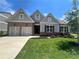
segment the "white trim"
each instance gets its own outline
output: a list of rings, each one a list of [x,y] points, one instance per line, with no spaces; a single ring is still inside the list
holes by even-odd
[[[41,25],[39,24],[33,24],[36,25]]]
[[[8,24],[8,23],[1,21],[0,22],[1,23]]]
[[[8,17],[1,14],[0,15],[1,16],[7,18],[8,18]]]
[[[29,23],[33,23],[35,22],[27,21],[7,21],[10,22],[18,22]]]
[[[50,22],[39,22],[42,23],[48,24],[46,23],[51,24],[58,24],[60,23]]]

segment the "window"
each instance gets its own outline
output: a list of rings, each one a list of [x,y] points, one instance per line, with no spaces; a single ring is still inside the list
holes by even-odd
[[[40,14],[36,14],[35,17],[36,20],[40,20]]]
[[[21,13],[19,16],[19,19],[23,19],[24,17],[23,13],[22,15]]]
[[[54,26],[45,26],[45,32],[54,32]]]
[[[50,32],[54,32],[54,26],[50,26]]]
[[[60,32],[62,32],[67,33],[68,31],[68,27],[60,27]]]
[[[68,31],[68,27],[65,27],[64,30],[65,33],[69,32]]]
[[[49,15],[48,20],[48,22],[51,22],[51,17]]]
[[[63,32],[63,27],[60,27],[60,32]]]
[[[49,26],[46,26],[46,32],[49,32]]]

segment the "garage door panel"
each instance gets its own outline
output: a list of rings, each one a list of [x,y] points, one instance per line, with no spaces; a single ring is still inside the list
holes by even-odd
[[[13,36],[14,34],[14,27],[10,27],[9,30],[9,35]]]
[[[18,36],[20,35],[20,27],[15,27],[15,35]]]
[[[28,35],[32,35],[32,27],[22,27],[22,34],[23,36]]]
[[[9,35],[14,36],[19,36],[19,31],[20,31],[19,27],[10,27],[9,30]]]

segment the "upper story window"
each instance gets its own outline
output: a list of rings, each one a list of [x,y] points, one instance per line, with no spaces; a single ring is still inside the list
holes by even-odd
[[[48,22],[51,22],[51,17],[49,15],[48,20]]]
[[[35,17],[36,20],[40,20],[40,14],[36,14]]]
[[[19,19],[23,19],[24,18],[24,14],[20,14],[19,17]]]

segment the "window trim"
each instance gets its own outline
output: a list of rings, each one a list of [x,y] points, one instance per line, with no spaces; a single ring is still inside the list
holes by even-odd
[[[49,15],[47,18],[49,23],[50,22],[51,22],[52,19]]]
[[[45,26],[45,32],[54,32],[54,26]]]
[[[24,18],[24,14],[20,14],[19,17],[19,19],[23,19]]]
[[[35,17],[36,20],[40,20],[40,14],[36,14]]]
[[[60,26],[60,32],[67,33],[68,31],[68,27],[66,27]],[[62,28],[62,29],[61,30],[61,28]]]

